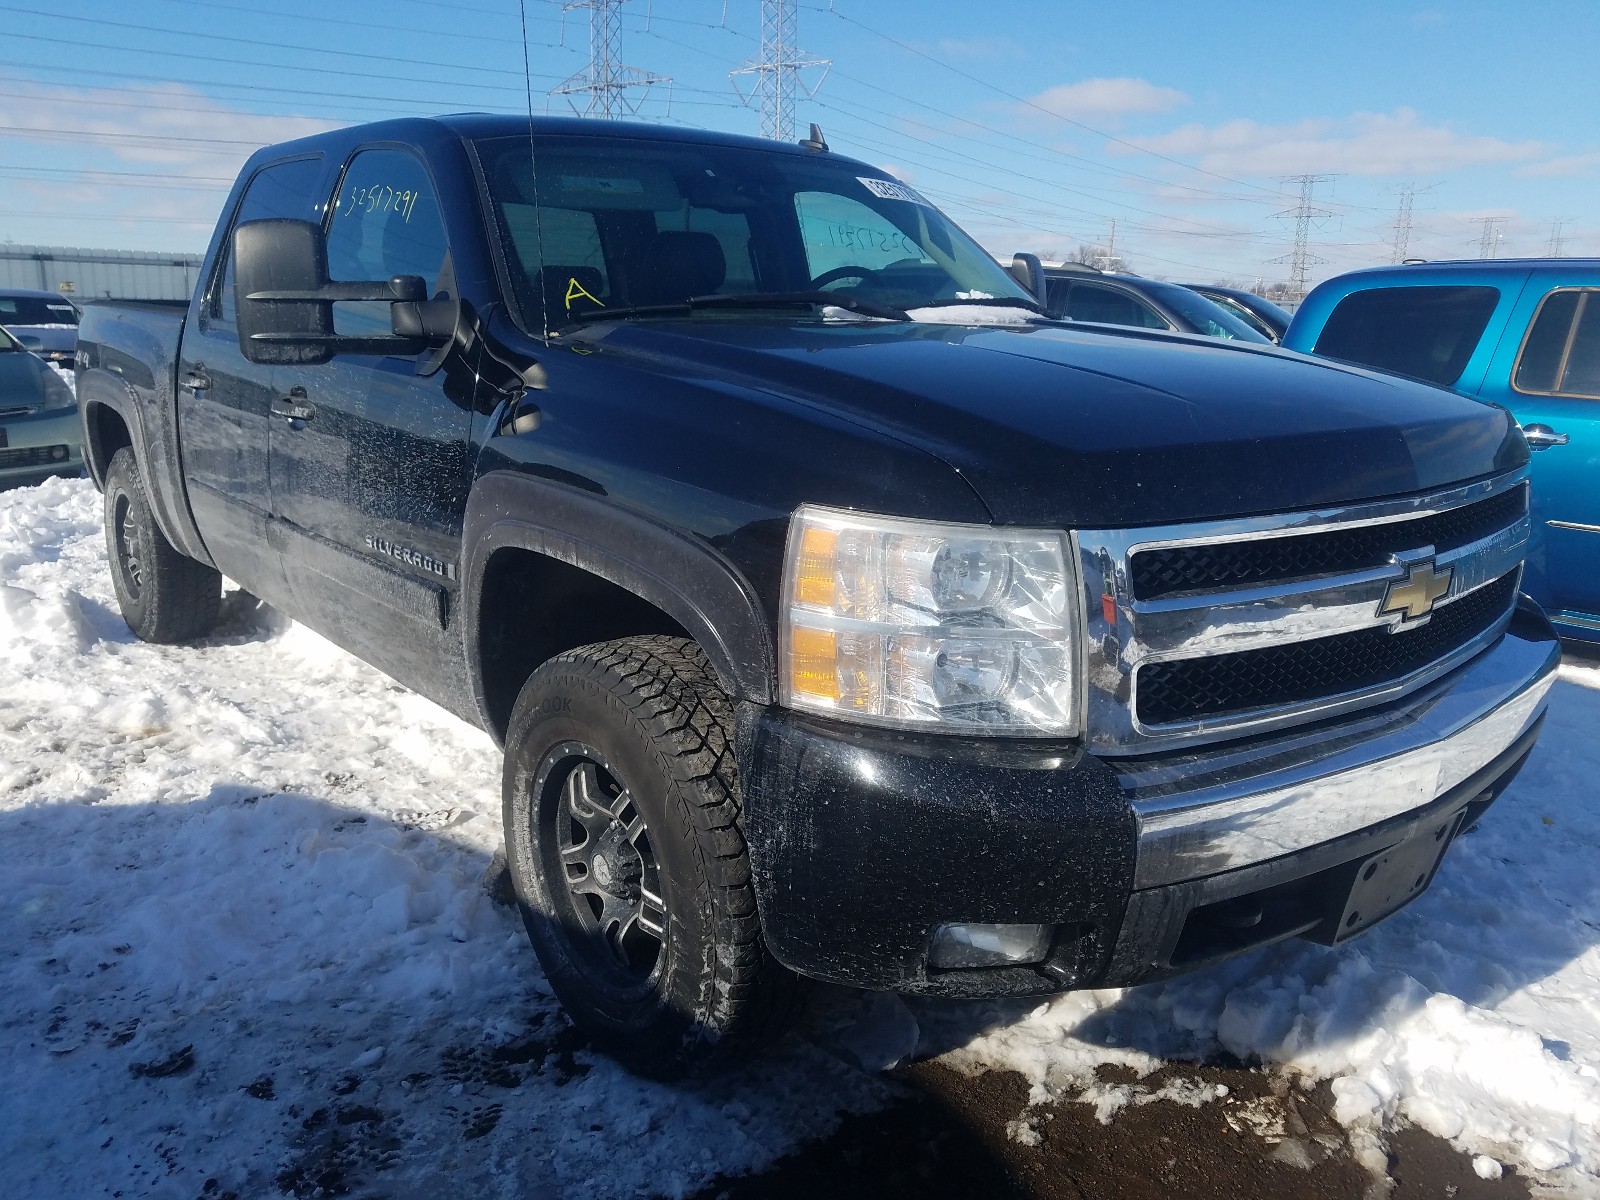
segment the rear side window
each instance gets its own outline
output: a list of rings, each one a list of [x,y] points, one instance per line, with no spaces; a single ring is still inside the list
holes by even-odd
[[[39,326],[60,325],[75,325],[79,322],[77,310],[67,301],[48,300],[43,298],[16,296],[0,296],[0,322],[11,325]]]
[[[1499,298],[1499,289],[1486,286],[1423,286],[1370,289],[1346,296],[1332,312],[1313,349],[1318,355],[1398,373],[1442,386],[1455,385],[1475,349]]]
[[[213,290],[208,311],[214,323],[233,324],[235,320],[233,241],[233,231],[238,225],[252,220],[280,218],[317,221],[323,196],[317,186],[321,177],[323,165],[320,156],[272,164],[258,171],[247,186],[223,250],[225,256],[219,284]]]
[[[1542,300],[1519,356],[1512,384],[1517,390],[1526,393],[1600,398],[1600,289],[1566,289],[1553,291]]]
[[[1170,325],[1152,308],[1119,289],[1088,283],[1073,282],[1065,314],[1074,320],[1157,329],[1171,329]]]

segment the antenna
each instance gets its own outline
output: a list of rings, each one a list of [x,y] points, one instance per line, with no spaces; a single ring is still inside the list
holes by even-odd
[[[588,66],[552,90],[550,95],[565,96],[578,115],[611,119],[636,114],[641,98],[629,99],[629,91],[672,82],[669,78],[621,63],[621,33],[620,10],[628,0],[572,0],[563,5],[563,12],[581,9],[590,10],[590,58]],[[589,97],[581,109],[574,97],[581,95]]]
[[[1284,218],[1292,216],[1296,220],[1294,248],[1291,253],[1269,260],[1276,263],[1287,262],[1291,264],[1290,290],[1296,299],[1303,298],[1306,293],[1310,266],[1323,265],[1328,261],[1309,253],[1309,231],[1313,219],[1331,216],[1330,211],[1314,208],[1311,202],[1316,184],[1335,181],[1336,175],[1306,175],[1282,178],[1281,183],[1299,185],[1300,191],[1299,203],[1295,208],[1285,210],[1273,215]]]
[[[760,60],[730,72],[730,80],[746,106],[758,98],[761,112],[761,137],[788,142],[795,141],[794,94],[801,70],[822,67],[822,74],[811,87],[799,83],[808,98],[814,96],[826,77],[831,60],[806,59],[796,45],[796,0],[763,0],[763,34]],[[740,90],[737,76],[755,75],[755,85],[749,96]]]

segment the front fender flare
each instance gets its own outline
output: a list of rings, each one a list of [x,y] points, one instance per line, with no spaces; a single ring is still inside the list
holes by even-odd
[[[491,728],[481,665],[480,597],[488,564],[497,551],[514,548],[533,551],[584,570],[630,592],[665,612],[697,641],[729,696],[765,705],[775,702],[775,657],[771,627],[752,588],[737,567],[710,545],[608,500],[563,484],[507,470],[484,474],[473,486],[464,520],[462,576],[463,632],[473,692],[487,729]]]

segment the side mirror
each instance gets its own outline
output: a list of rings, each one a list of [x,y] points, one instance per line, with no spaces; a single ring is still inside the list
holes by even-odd
[[[1008,269],[1010,274],[1029,291],[1041,305],[1046,303],[1046,282],[1042,262],[1036,254],[1024,253],[1015,253]]]
[[[435,336],[430,327],[443,321],[421,322],[406,310],[456,303],[428,301],[426,281],[416,276],[396,276],[386,281],[344,283],[329,281],[324,233],[315,223],[284,219],[267,219],[240,224],[234,236],[237,333],[242,355],[255,363],[313,365],[327,362],[335,353],[416,354],[454,331]],[[394,336],[358,337],[334,333],[333,304],[340,301],[390,302]]]

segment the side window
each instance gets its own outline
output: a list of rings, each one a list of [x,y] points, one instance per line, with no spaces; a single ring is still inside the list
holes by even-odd
[[[1076,320],[1158,329],[1171,328],[1152,308],[1122,290],[1090,283],[1074,282],[1068,302],[1067,315]]]
[[[1542,301],[1520,352],[1512,384],[1519,392],[1600,398],[1600,289],[1563,289],[1550,292]]]
[[[377,149],[357,152],[347,168],[337,194],[327,236],[329,275],[334,282],[383,281],[397,275],[422,276],[431,296],[438,291],[448,245],[436,194],[421,161],[406,151]],[[392,332],[390,305],[384,302],[345,303],[334,305],[335,332],[355,336],[386,336]]]
[[[1315,354],[1390,371],[1446,387],[1456,383],[1477,345],[1499,298],[1499,290],[1491,286],[1447,286],[1375,288],[1350,294],[1335,306],[1314,347]]]
[[[233,326],[236,317],[234,292],[233,231],[239,224],[258,219],[285,218],[312,221],[319,219],[322,196],[317,186],[323,170],[323,160],[318,156],[272,164],[259,170],[248,183],[222,251],[222,270],[215,276],[206,311],[209,317],[208,325]]]
[[[874,270],[904,263],[932,264],[934,260],[925,255],[920,247],[889,220],[866,205],[846,196],[821,192],[797,192],[794,200],[811,278],[815,279],[831,271],[854,266]]]
[[[1065,316],[1068,305],[1070,282],[1062,279],[1049,279],[1047,283],[1047,300],[1046,305],[1049,312],[1056,316]]]

